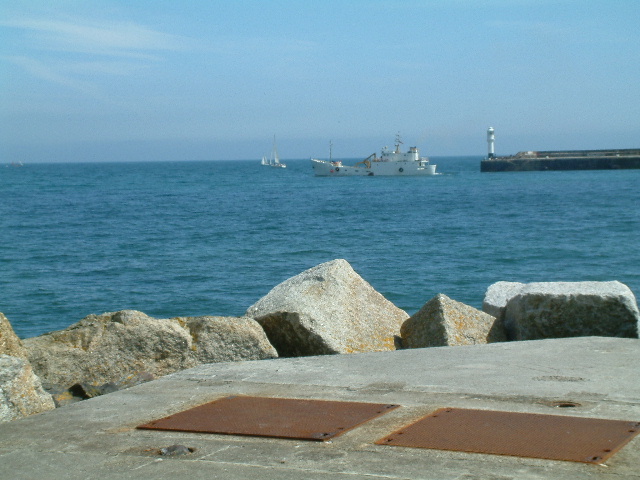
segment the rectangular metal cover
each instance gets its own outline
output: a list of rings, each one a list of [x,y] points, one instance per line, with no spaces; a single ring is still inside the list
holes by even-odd
[[[324,441],[337,436],[361,424],[398,407],[398,405],[314,400],[236,396],[230,396],[136,427],[142,429],[170,430],[190,432],[260,436]]]
[[[539,414],[448,408],[442,408],[376,442],[376,444],[504,455],[602,464],[640,432],[640,422],[623,421]]]

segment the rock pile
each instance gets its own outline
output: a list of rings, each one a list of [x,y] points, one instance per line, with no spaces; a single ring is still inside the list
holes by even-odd
[[[408,318],[408,314],[391,303],[356,273],[347,261],[338,259],[314,267],[278,285],[246,311],[246,315],[256,319],[264,329],[269,339],[280,355],[285,357],[395,350],[395,338],[399,335],[402,322]]]
[[[27,358],[27,352],[5,316],[0,312],[0,422],[9,421],[55,408],[53,399],[43,388],[39,378],[35,375]]]
[[[0,313],[0,354],[3,354],[19,358],[27,358],[27,352],[18,336],[15,333],[10,323],[3,313]]]
[[[206,363],[266,359],[281,357],[385,351],[403,348],[468,345],[515,340],[595,335],[638,338],[640,318],[635,297],[628,287],[618,282],[533,283],[497,282],[487,289],[481,311],[439,293],[411,317],[384,297],[354,271],[347,261],[338,259],[311,268],[281,283],[250,307],[243,317],[222,317],[210,316],[157,319],[138,311],[128,310],[88,316],[68,328],[22,341],[16,336],[8,320],[0,312],[0,422],[45,411],[59,405],[107,393],[177,371]]]
[[[263,330],[255,320],[245,317],[180,317],[169,319],[156,319],[138,311],[126,310],[99,315],[90,315],[66,329],[27,339],[23,342],[34,370],[48,390],[56,393],[58,400],[70,399],[67,390],[71,389],[72,397],[87,398],[106,390],[111,391],[133,383],[161,376],[205,363],[276,358],[278,354],[268,341]]]
[[[617,281],[609,282],[556,282],[521,284],[522,283],[499,282],[490,286],[487,290],[483,304],[483,310],[492,314],[504,323],[508,340],[526,340],[583,336],[608,336],[638,338],[640,318],[635,297],[627,286]]]
[[[443,294],[439,294],[428,302],[402,325],[401,336],[403,348],[417,348],[441,346],[452,346],[482,344],[506,341],[506,337],[502,323],[493,316],[451,299]]]

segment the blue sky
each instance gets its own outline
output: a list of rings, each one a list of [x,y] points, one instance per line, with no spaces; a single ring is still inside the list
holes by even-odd
[[[640,0],[482,0],[339,0],[243,0],[0,1],[0,162],[252,159],[268,152],[275,134],[282,159],[327,156],[330,139],[335,157],[364,157],[392,143],[396,133],[428,155],[485,155],[487,126],[495,127],[497,155],[526,150],[640,147]]]

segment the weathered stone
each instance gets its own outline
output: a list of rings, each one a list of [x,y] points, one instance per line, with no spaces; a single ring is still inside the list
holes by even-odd
[[[464,304],[453,300],[443,294],[438,294],[423,306],[419,311],[403,323],[401,330],[402,344],[404,348],[417,348],[441,346],[451,346],[483,344],[495,342],[506,341],[506,336],[501,322],[497,321],[495,317]]]
[[[52,397],[56,407],[64,406],[81,401],[86,399],[88,397],[83,397],[75,396],[70,389],[56,389],[54,390],[48,390]]]
[[[27,359],[27,352],[18,336],[15,333],[9,321],[4,314],[0,313],[0,354]]]
[[[485,293],[482,309],[485,312],[503,322],[506,308],[507,302],[521,291],[525,284],[517,282],[512,282],[500,281],[489,286]]]
[[[393,305],[357,274],[346,260],[338,259],[317,266],[303,272],[274,287],[269,293],[248,309],[246,315],[253,317],[262,325],[269,339],[282,357],[395,350],[394,338],[398,335],[402,322],[409,317],[407,313]]]
[[[98,315],[90,315],[66,329],[27,339],[23,342],[28,351],[30,360],[36,373],[40,376],[47,389],[56,386],[67,387],[76,384],[83,383],[99,385],[122,378],[139,371],[150,371],[156,375],[163,375],[185,367],[187,354],[191,346],[191,338],[187,331],[175,321],[157,320],[137,311],[122,311]]]
[[[75,384],[101,386],[112,382],[117,384],[127,378],[145,372],[152,378],[161,376],[204,363],[272,358],[277,355],[261,328],[254,320],[247,318],[208,317],[161,319],[155,319],[137,311],[126,310],[120,312],[90,315],[67,329],[24,340],[24,344],[34,369],[47,389],[67,388]]]
[[[165,456],[176,456],[187,455],[193,453],[196,449],[188,447],[179,444],[175,444],[168,447],[161,448],[159,451],[159,454]]]
[[[617,281],[609,282],[564,282],[532,283],[524,285],[517,295],[508,300],[505,313],[505,327],[509,340],[523,340],[586,336],[604,336],[637,338],[640,318],[635,297],[627,286]]]
[[[247,317],[225,317],[203,316],[201,317],[179,317],[175,319],[184,323],[193,339],[193,345],[190,354],[196,364],[224,362],[259,359],[275,358],[279,355],[269,341],[262,327],[254,319]]]
[[[140,372],[114,382],[110,382],[100,385],[92,385],[84,383],[78,383],[66,388],[56,385],[49,388],[47,392],[51,394],[57,408],[58,407],[72,403],[124,389],[153,380],[156,378],[147,372]]]
[[[27,351],[6,317],[0,312],[0,422],[8,421],[49,410],[55,407],[52,397],[43,389],[39,378],[35,375],[27,357]]]
[[[26,359],[0,354],[0,422],[5,422],[53,409],[55,406],[52,397],[44,391],[39,380],[34,374],[30,364]]]

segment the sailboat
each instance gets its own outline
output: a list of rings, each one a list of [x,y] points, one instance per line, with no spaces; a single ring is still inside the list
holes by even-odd
[[[276,141],[274,135],[273,147],[270,158],[267,158],[267,155],[263,156],[261,161],[261,165],[279,168],[286,168],[286,164],[280,162],[277,149]]]

